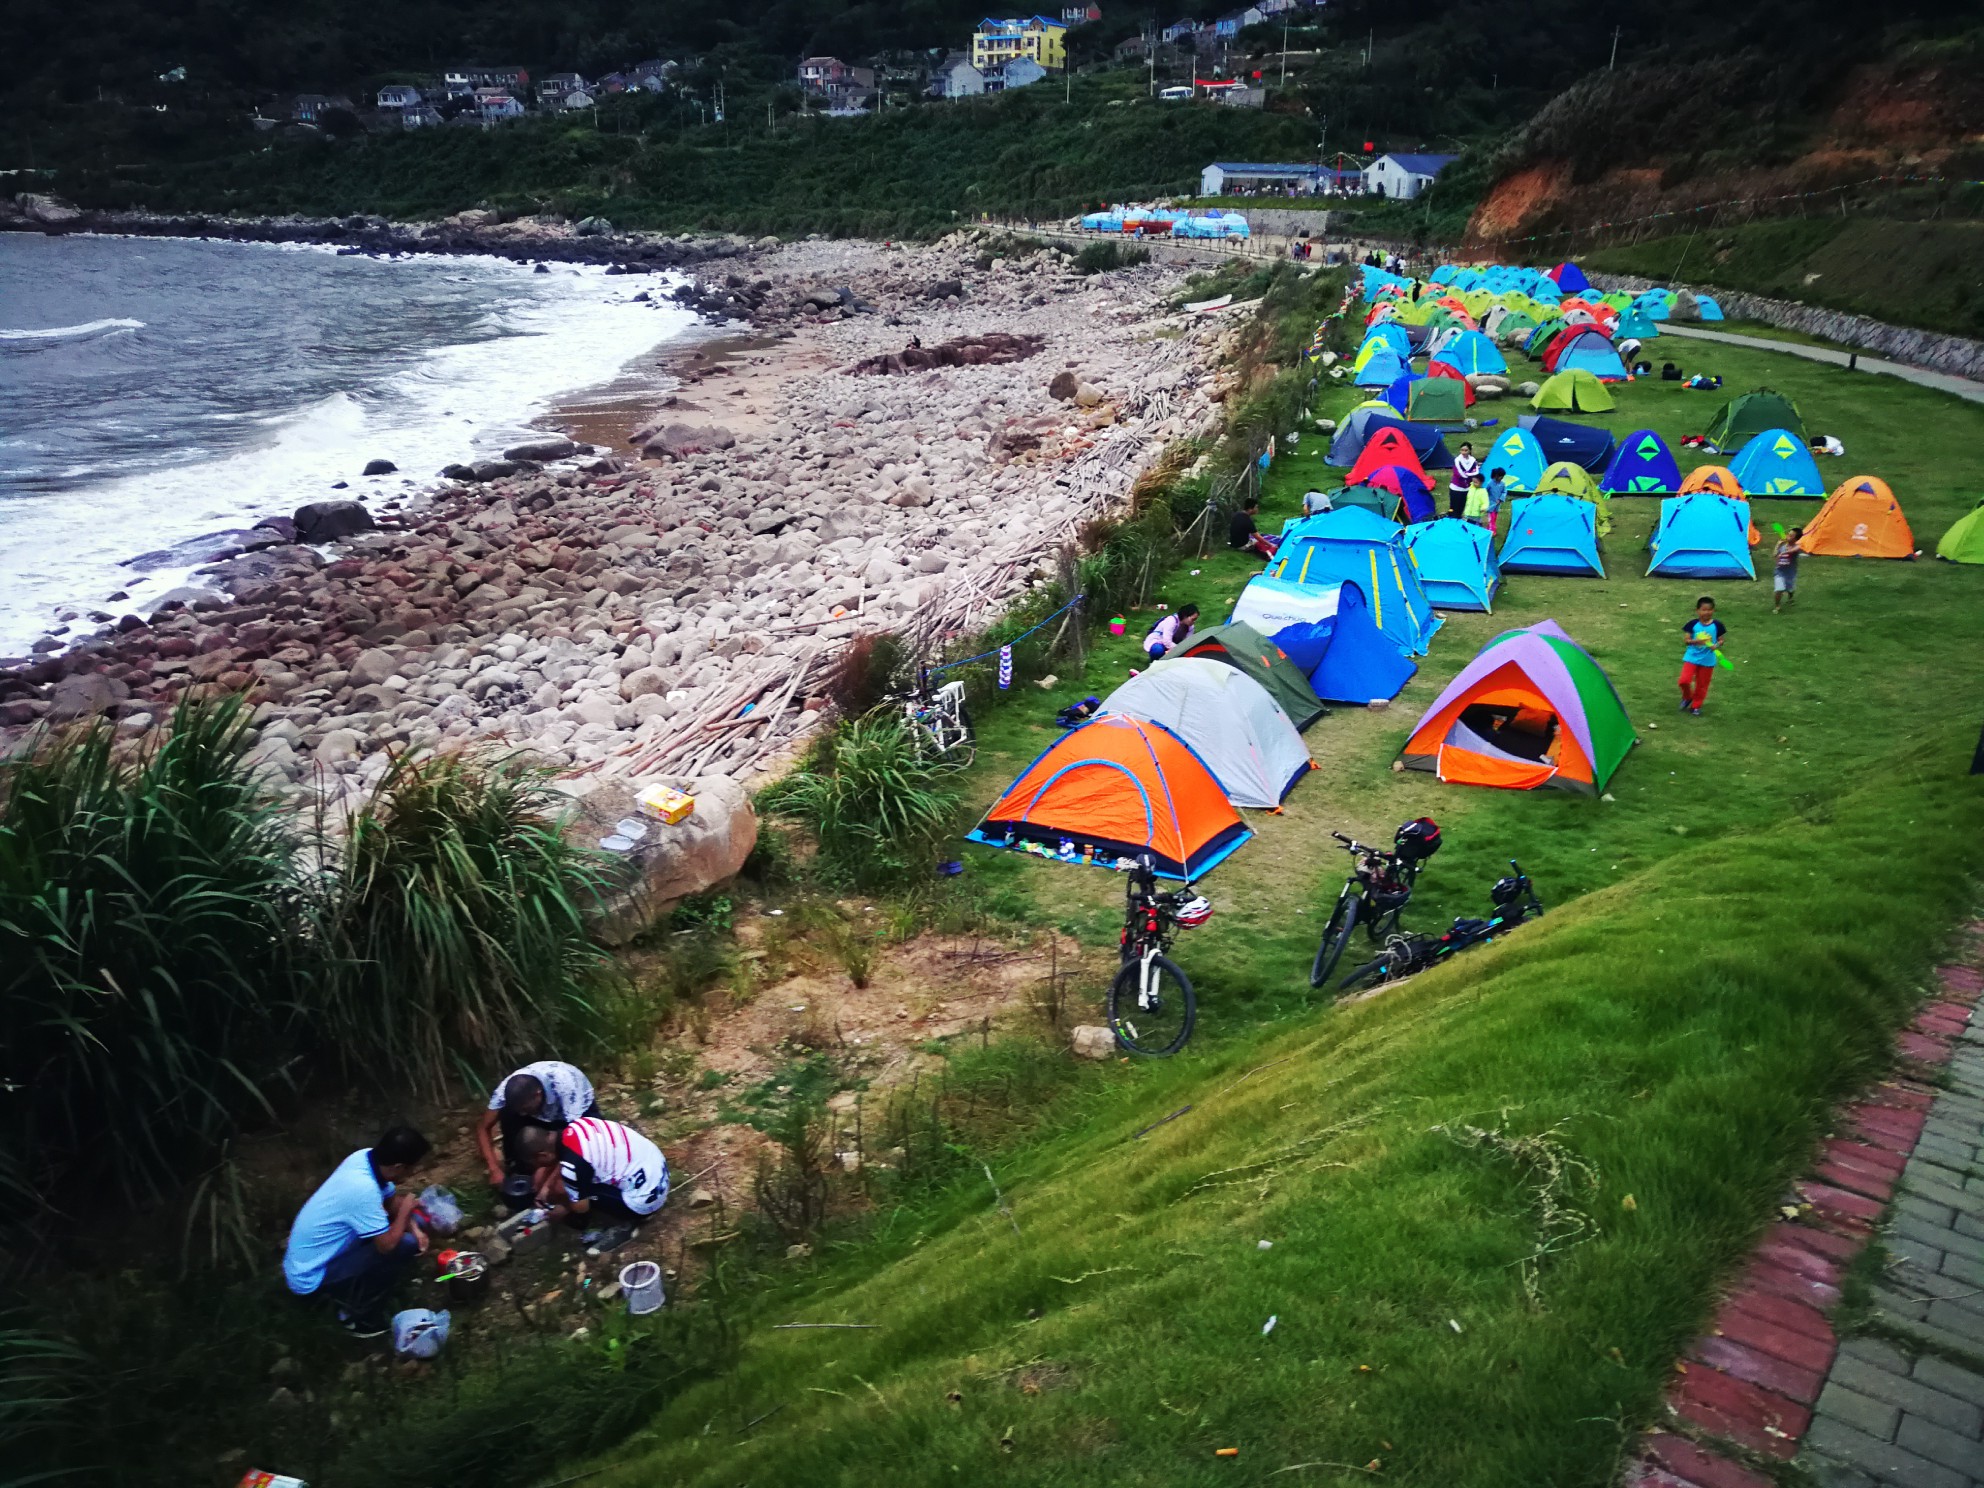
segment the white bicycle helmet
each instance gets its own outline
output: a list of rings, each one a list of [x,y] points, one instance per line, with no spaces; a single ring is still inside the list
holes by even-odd
[[[1179,905],[1176,911],[1176,921],[1182,928],[1196,928],[1204,925],[1212,917],[1213,909],[1211,902],[1202,895],[1195,895]]]

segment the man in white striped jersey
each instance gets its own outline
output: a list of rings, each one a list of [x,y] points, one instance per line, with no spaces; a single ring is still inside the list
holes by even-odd
[[[535,1127],[525,1129],[519,1137],[536,1171],[539,1202],[548,1206],[551,1217],[580,1222],[580,1215],[603,1221],[600,1227],[587,1233],[584,1240],[593,1253],[612,1251],[633,1237],[641,1220],[660,1210],[668,1194],[669,1176],[665,1156],[653,1142],[627,1125],[598,1117],[585,1117],[555,1132]]]

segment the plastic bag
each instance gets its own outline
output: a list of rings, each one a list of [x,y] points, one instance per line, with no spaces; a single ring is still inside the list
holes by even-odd
[[[401,1356],[420,1359],[431,1359],[438,1356],[447,1339],[451,1324],[450,1312],[415,1308],[401,1311],[392,1319],[392,1330],[395,1352]]]
[[[430,1186],[421,1192],[419,1203],[420,1220],[424,1228],[431,1233],[444,1236],[453,1234],[460,1228],[464,1213],[457,1198],[449,1189],[439,1186]]]

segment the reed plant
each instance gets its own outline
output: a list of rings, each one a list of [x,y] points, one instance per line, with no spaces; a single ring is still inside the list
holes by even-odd
[[[367,803],[352,819],[331,865],[317,923],[327,963],[318,1012],[320,1030],[339,1057],[437,1091],[444,1085],[458,1055],[480,1066],[545,1046],[591,1019],[590,992],[606,971],[606,959],[588,933],[588,914],[606,883],[599,865],[560,834],[545,773],[516,759],[400,755]]]
[[[309,959],[298,937],[302,896],[296,837],[253,783],[244,764],[248,719],[235,704],[182,705],[164,736],[142,749],[120,748],[106,722],[82,727],[0,765],[0,1135],[24,1185],[44,1197],[71,1183],[111,1188],[131,1199],[157,1194],[287,1079],[302,1008],[298,981]]]
[[[776,783],[760,796],[759,805],[771,813],[804,823],[819,842],[819,864],[829,877],[867,888],[908,879],[952,820],[959,802],[956,766],[936,756],[894,711],[882,710],[845,723],[820,744],[805,766]]]

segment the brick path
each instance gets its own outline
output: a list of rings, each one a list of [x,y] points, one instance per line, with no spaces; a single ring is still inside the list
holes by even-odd
[[[1905,1076],[1881,1084],[1842,1110],[1809,1178],[1799,1182],[1710,1325],[1680,1361],[1666,1400],[1667,1424],[1648,1433],[1625,1477],[1626,1488],[1776,1488],[1772,1463],[1791,1463],[1822,1488],[1984,1488],[1984,1122],[1984,1017],[1972,1024],[1984,977],[1972,966],[1949,966],[1937,970],[1943,993],[1896,1040]],[[1841,1299],[1840,1282],[1893,1204],[1881,1237],[1891,1264],[1875,1289],[1870,1326],[1841,1342],[1829,1317]]]

